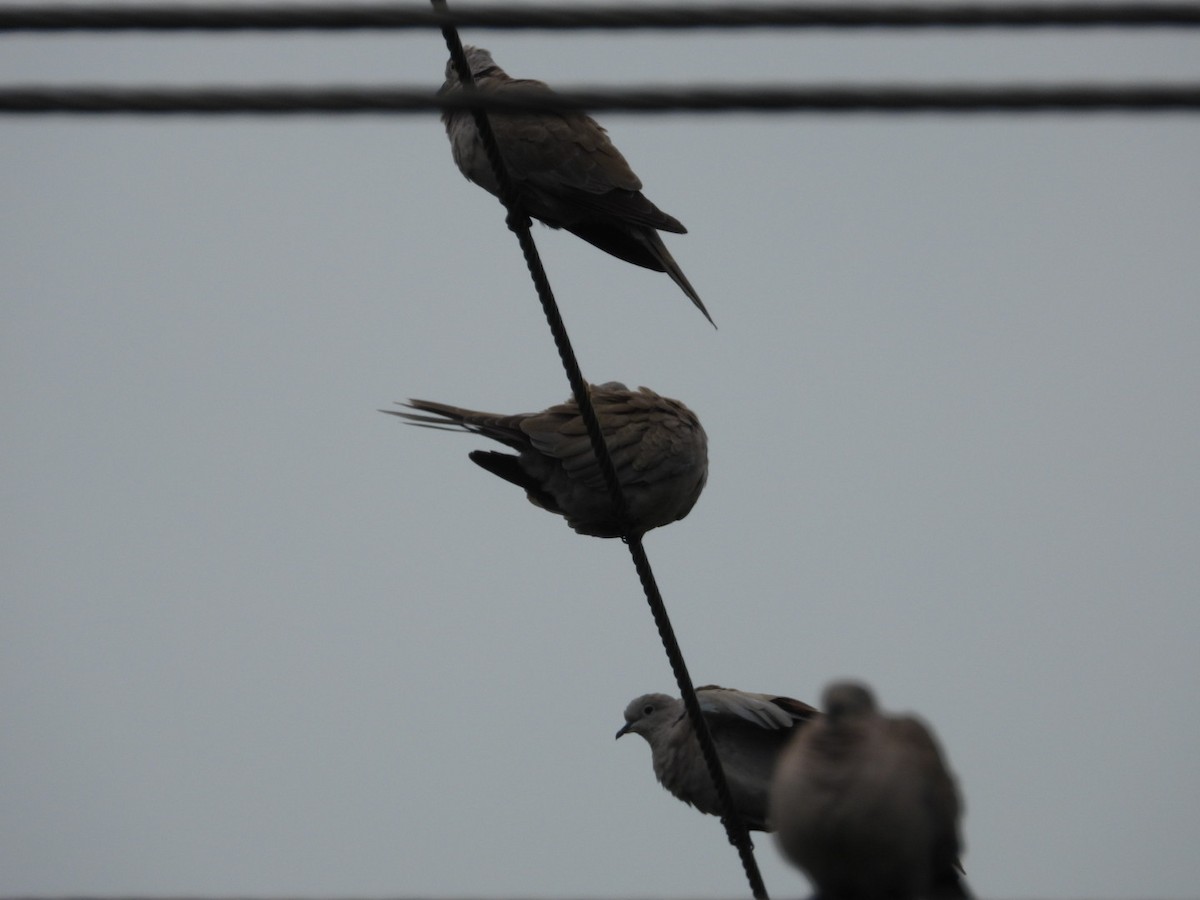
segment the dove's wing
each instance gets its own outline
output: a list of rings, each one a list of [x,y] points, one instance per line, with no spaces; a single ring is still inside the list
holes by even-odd
[[[738,810],[750,829],[770,830],[767,822],[769,791],[776,764],[793,731],[804,720],[795,717],[777,702],[773,695],[748,692],[714,686],[697,689],[697,696],[722,762],[723,768]],[[799,707],[807,707],[799,701],[789,701]]]
[[[623,486],[653,485],[670,480],[702,463],[707,454],[706,436],[696,416],[682,404],[641,387],[638,391],[601,389],[592,388],[592,400],[612,461]],[[573,403],[567,403],[526,418],[521,426],[535,449],[561,461],[564,471],[574,481],[600,491],[605,485],[581,416]]]
[[[505,157],[518,177],[530,180],[544,187],[567,187],[598,194],[615,189],[638,191],[643,185],[623,156],[611,141],[603,127],[586,114],[573,112],[559,113],[493,113],[493,126],[504,145]],[[541,81],[530,79],[508,79],[501,81],[490,79],[483,89],[498,92],[521,91],[550,95],[556,93]]]
[[[705,686],[696,691],[703,712],[709,717],[732,716],[767,730],[789,729],[798,721],[804,721],[818,713],[815,709],[797,700],[767,694],[747,692],[716,686]]]
[[[536,195],[530,212],[558,227],[589,221],[609,219],[682,234],[687,231],[678,220],[662,211],[640,193],[643,184],[601,126],[589,116],[578,112],[558,113],[492,113],[490,119],[512,178]],[[553,95],[553,90],[539,80],[484,78],[480,90],[500,92],[522,90]]]

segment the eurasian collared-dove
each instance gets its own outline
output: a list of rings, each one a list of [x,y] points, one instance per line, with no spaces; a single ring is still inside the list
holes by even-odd
[[[469,453],[470,459],[490,472],[525,489],[529,500],[539,507],[564,516],[575,532],[600,537],[621,537],[622,530],[574,398],[539,413],[507,415],[475,411],[414,398],[405,406],[430,415],[385,411],[421,425],[469,431],[492,438],[518,451],[518,455],[479,450]],[[697,416],[681,402],[663,397],[643,386],[634,392],[616,381],[590,387],[590,395],[626,501],[633,535],[682,519],[692,509],[707,479],[707,438]]]
[[[956,784],[930,731],[914,717],[881,715],[868,688],[855,682],[834,682],[823,692],[824,715],[798,734],[781,756],[771,792],[770,815],[782,853],[809,876],[821,900],[938,900],[969,897],[959,862],[961,804]]]
[[[534,112],[526,113],[489,113],[489,119],[524,211],[552,228],[563,228],[612,255],[636,265],[667,273],[710,321],[712,317],[656,232],[686,233],[686,228],[676,219],[660,210],[641,193],[642,184],[601,126],[583,112]],[[498,184],[469,110],[444,111],[442,115],[457,166],[468,179],[498,196]],[[554,93],[544,82],[528,79],[513,79],[497,66],[487,50],[466,45],[465,51],[477,89],[483,92],[502,92],[515,89]],[[452,59],[446,65],[446,80],[438,94],[462,89]]]
[[[767,812],[769,786],[777,758],[798,728],[818,712],[806,703],[786,697],[741,691],[710,685],[696,689],[697,697],[716,748],[736,809],[747,829],[769,831]],[[719,816],[722,812],[710,775],[682,700],[654,692],[638,697],[629,704],[624,713],[626,724],[616,733],[617,738],[629,733],[641,734],[651,746],[653,769],[659,782],[676,797],[706,813]]]

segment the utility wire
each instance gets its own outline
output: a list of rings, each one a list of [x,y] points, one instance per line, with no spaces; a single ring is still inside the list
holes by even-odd
[[[501,199],[507,210],[507,224],[518,238],[596,458],[598,462],[643,589],[715,789],[723,815],[721,819],[730,841],[737,849],[755,900],[770,900],[756,862],[748,832],[733,803],[731,793],[700,706],[641,537],[629,524],[628,506],[584,379],[531,233],[530,220],[522,207],[485,110],[473,105],[472,116],[498,184]],[[459,93],[471,97],[479,96],[457,30],[447,25],[442,31],[463,88]],[[446,9],[446,0],[430,0],[435,9]]]
[[[864,7],[846,4],[743,4],[702,7],[627,4],[572,8],[549,5],[491,5],[465,4],[452,10],[393,4],[296,5],[292,4],[249,6],[215,5],[85,6],[81,5],[15,6],[0,8],[0,31],[38,31],[323,30],[355,30],[437,28],[537,29],[542,30],[617,29],[874,28],[991,28],[1200,27],[1200,6],[1195,4],[1127,3],[971,4],[883,4]]]
[[[904,86],[872,85],[831,87],[813,86],[607,90],[583,90],[546,93],[462,93],[439,97],[422,88],[115,88],[84,86],[32,86],[0,88],[0,114],[59,114],[212,115],[400,114],[449,109],[501,111],[598,110],[634,113],[659,112],[725,113],[739,112],[831,114],[932,113],[1151,113],[1200,111],[1200,84],[1094,84],[962,86]]]

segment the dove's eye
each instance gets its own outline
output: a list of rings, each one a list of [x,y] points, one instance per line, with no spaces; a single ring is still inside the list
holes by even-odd
[[[643,709],[643,715],[651,715],[655,709],[653,705],[646,705]]]

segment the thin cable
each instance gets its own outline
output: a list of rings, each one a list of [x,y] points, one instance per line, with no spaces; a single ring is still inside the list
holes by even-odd
[[[507,225],[516,233],[587,432],[593,453],[599,464],[624,536],[673,671],[723,812],[722,821],[730,840],[737,849],[755,900],[769,900],[754,855],[748,832],[733,804],[729,787],[697,699],[695,691],[640,537],[629,525],[628,507],[584,379],[531,233],[529,216],[521,208],[518,194],[508,171],[486,111],[475,106],[472,114],[490,164],[497,179],[501,199],[507,210]],[[446,26],[443,33],[465,95],[478,96],[473,77],[456,29]],[[430,0],[435,9],[446,9],[446,0]]]
[[[368,114],[402,114],[448,109],[504,111],[599,110],[632,113],[665,112],[719,113],[740,112],[832,114],[952,113],[956,114],[1081,113],[1152,113],[1200,111],[1200,84],[1144,84],[997,85],[993,86],[891,86],[867,84],[852,87],[766,86],[739,88],[702,88],[562,91],[551,95],[513,91],[502,94],[462,92],[439,97],[422,88],[114,88],[79,86],[30,86],[0,89],[0,113],[19,114],[247,115]]]
[[[92,6],[75,5],[13,6],[0,9],[0,31],[18,31],[347,30],[467,27],[495,29],[616,29],[885,28],[1195,27],[1200,25],[1200,5],[1152,3],[1070,4],[894,4],[862,7],[845,4],[756,4],[697,7],[625,4],[566,9],[553,5],[458,5],[454,11],[390,4],[211,6],[146,5]]]

